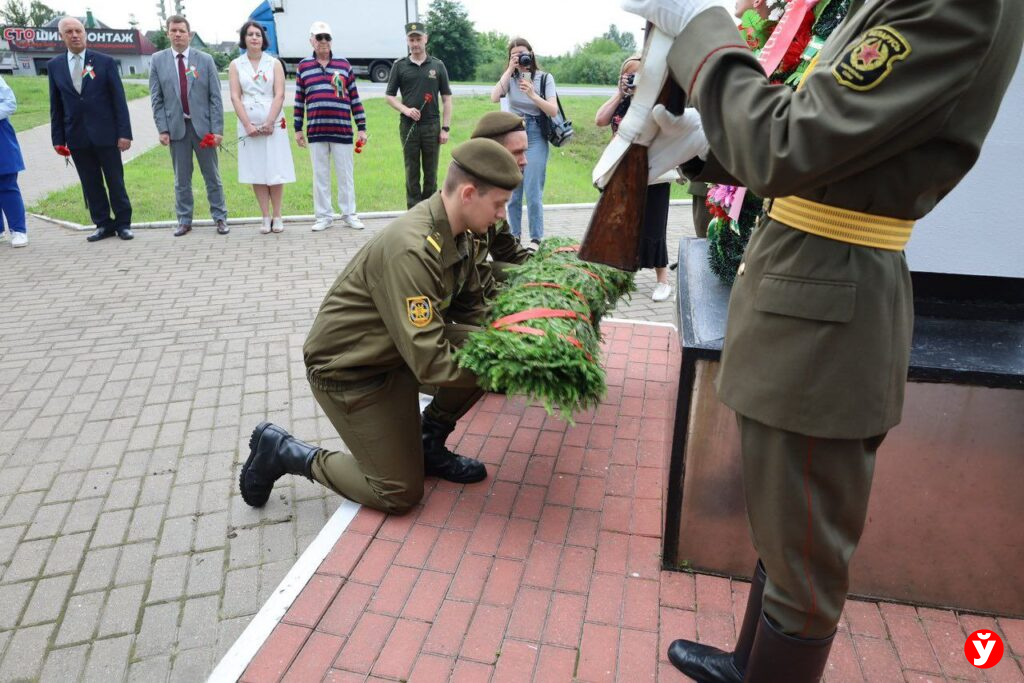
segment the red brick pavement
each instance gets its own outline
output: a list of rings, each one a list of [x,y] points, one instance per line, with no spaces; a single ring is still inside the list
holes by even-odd
[[[607,399],[571,426],[519,401],[489,394],[461,423],[449,442],[460,452],[488,462],[490,478],[470,487],[429,479],[423,503],[407,516],[392,517],[362,509],[241,677],[244,682],[307,681],[553,681],[684,681],[665,659],[668,642],[682,636],[724,647],[733,645],[748,591],[747,583],[709,576],[660,571],[660,540],[670,424],[678,378],[678,341],[670,328],[607,323],[604,327],[609,389]],[[849,601],[824,680],[877,682],[979,680],[1024,682],[1024,621],[987,618],[895,604]],[[962,652],[965,636],[980,627],[998,632],[1007,646],[1003,662],[984,673],[968,665]]]

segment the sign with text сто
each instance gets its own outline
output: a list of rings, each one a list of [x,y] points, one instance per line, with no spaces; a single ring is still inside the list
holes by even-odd
[[[8,26],[3,28],[2,35],[4,40],[8,42],[12,51],[19,52],[50,52],[64,50],[64,45],[56,27],[28,27]],[[103,52],[139,54],[141,49],[138,31],[131,29],[124,30],[110,29],[86,29],[87,47]]]

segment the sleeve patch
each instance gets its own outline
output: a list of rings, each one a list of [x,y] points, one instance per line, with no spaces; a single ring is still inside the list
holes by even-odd
[[[425,327],[433,320],[433,309],[427,296],[406,297],[408,318],[412,325],[419,328]]]
[[[857,91],[868,91],[878,86],[892,71],[896,62],[905,60],[911,52],[911,44],[898,32],[889,26],[880,26],[867,30],[842,56],[832,69],[832,73],[840,84]]]
[[[439,239],[440,236],[436,233],[432,233],[434,234],[428,235],[426,239],[436,250],[439,255],[441,253],[442,249]]]

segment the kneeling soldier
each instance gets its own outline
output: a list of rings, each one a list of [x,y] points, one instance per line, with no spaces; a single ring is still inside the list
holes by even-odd
[[[473,241],[466,233],[485,234],[489,225],[505,217],[505,203],[523,178],[513,156],[493,140],[473,140],[455,148],[442,191],[413,208],[370,240],[349,263],[324,299],[304,346],[304,358],[312,393],[352,453],[325,450],[298,440],[276,425],[261,422],[250,438],[250,454],[240,474],[240,489],[245,502],[256,507],[266,504],[275,481],[285,474],[301,474],[358,503],[390,513],[406,512],[422,498],[425,474],[455,482],[472,484],[487,477],[483,463],[450,452],[444,445],[456,422],[482,395],[474,374],[457,366],[452,354],[476,323],[482,322],[486,309],[475,273]],[[421,385],[437,386],[436,394],[419,421],[418,396]]]

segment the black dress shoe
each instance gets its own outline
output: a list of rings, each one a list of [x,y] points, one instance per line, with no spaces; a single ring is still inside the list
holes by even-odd
[[[95,242],[111,237],[115,234],[115,230],[110,228],[98,228],[85,239],[90,242]]]
[[[116,230],[118,237],[123,240],[130,240],[134,238],[134,235],[130,228],[124,227]]]
[[[177,237],[185,235],[191,231],[192,227],[190,224],[180,224],[172,236]]]
[[[425,475],[434,476],[456,483],[474,483],[484,480],[487,475],[485,465],[477,460],[456,454],[444,446],[448,435],[454,430],[454,425],[449,425],[430,418],[424,414],[422,420],[422,432]]]
[[[223,235],[227,235],[230,231],[230,229],[224,220],[217,220],[216,223],[216,229],[218,234]]]
[[[262,422],[254,430],[249,440],[250,454],[241,471],[239,479],[240,492],[245,502],[254,507],[261,507],[267,502],[275,481],[286,474],[298,474],[312,480],[312,464],[319,448],[296,439],[283,429],[271,423]]]

